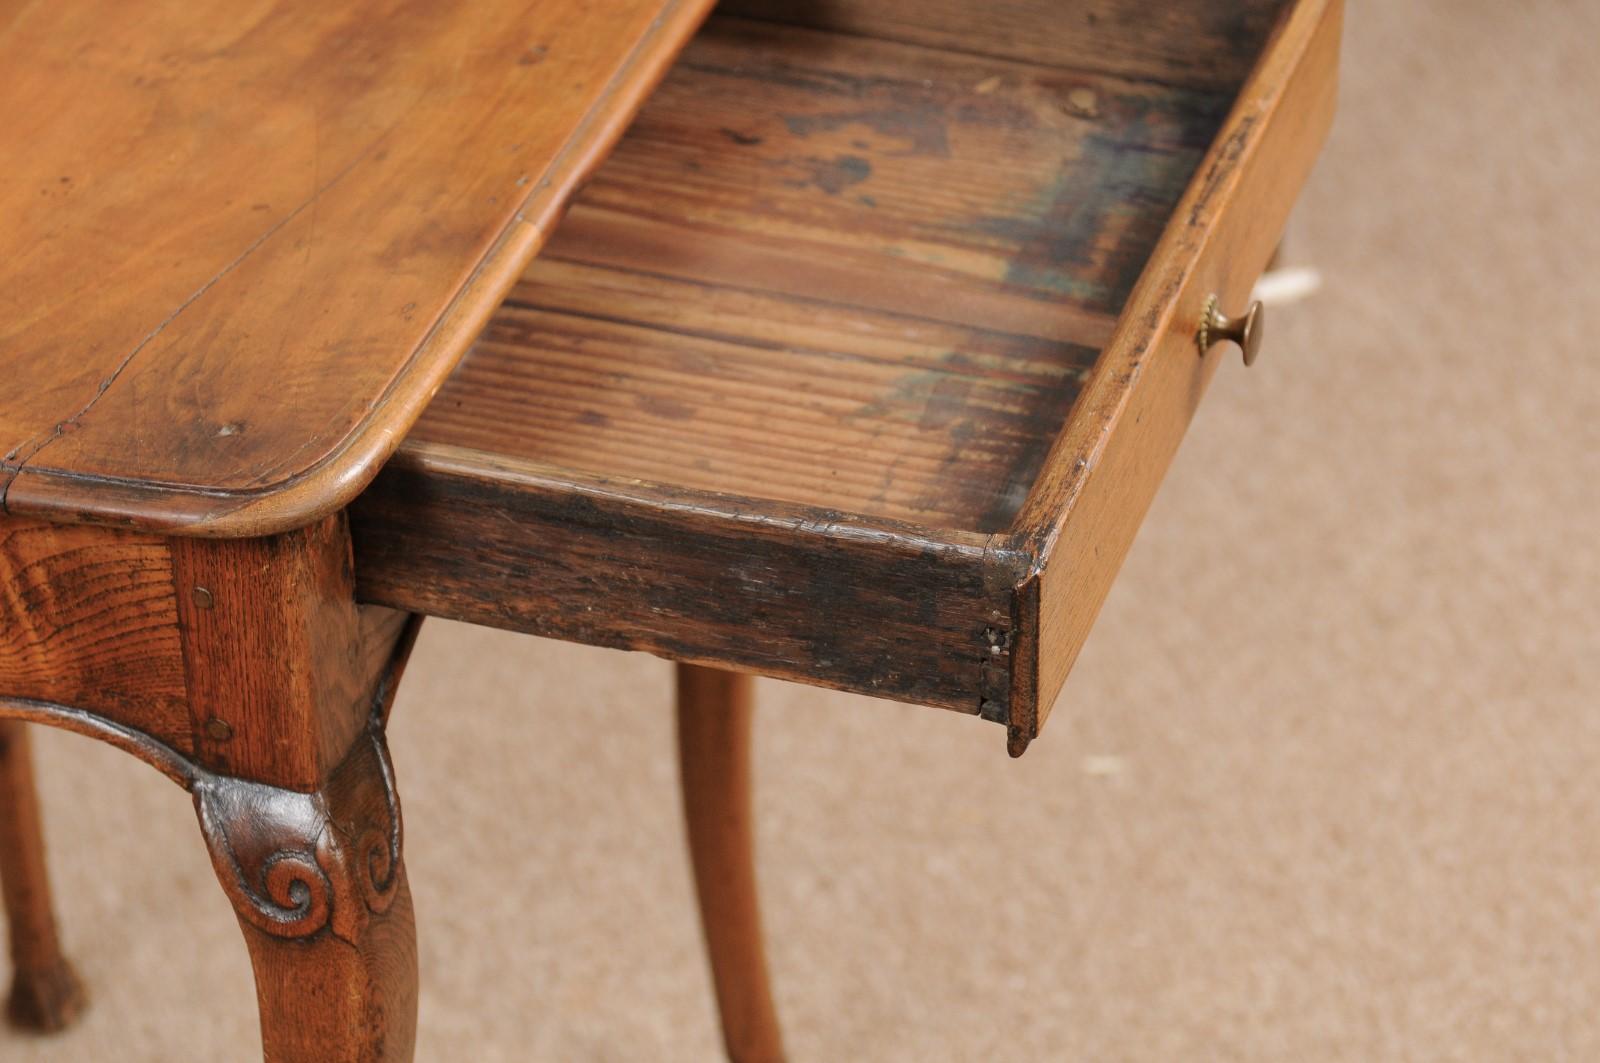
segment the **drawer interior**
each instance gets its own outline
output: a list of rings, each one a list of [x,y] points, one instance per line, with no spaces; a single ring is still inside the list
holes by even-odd
[[[1023,56],[971,54],[968,36],[918,33],[890,17],[908,5],[747,4],[753,18],[724,12],[712,18],[590,183],[411,438],[490,451],[559,467],[979,533],[1002,532],[1014,518],[1170,213],[1231,104],[1236,87],[1180,69],[1186,85],[1135,76],[1156,60],[1137,55],[1117,62],[1040,50],[1016,26],[979,46]],[[1020,4],[1038,38],[1077,42],[1068,4]],[[987,5],[946,5],[971,18]],[[1269,19],[1249,23],[1262,36]]]
[[[1155,7],[1130,0],[729,0],[713,15],[592,179],[386,469],[351,509],[359,594],[373,603],[949,708],[1007,724],[1013,754],[1038,732],[1219,356],[1196,354],[1197,316],[1209,293],[1242,300],[1273,246],[1332,114],[1339,0],[1180,0]]]

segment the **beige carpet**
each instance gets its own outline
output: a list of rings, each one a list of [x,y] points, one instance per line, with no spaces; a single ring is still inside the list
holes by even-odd
[[[772,683],[760,687],[760,843],[779,1000],[795,1061],[1600,1059],[1600,361],[1592,351],[1600,326],[1600,6],[1575,0],[1357,3],[1350,10],[1342,117],[1293,229],[1290,257],[1322,268],[1328,285],[1313,301],[1274,312],[1261,366],[1223,369],[1044,735],[1020,763],[1005,758],[1001,729],[963,717]],[[709,1060],[718,1053],[677,816],[666,663],[438,623],[426,630],[393,728],[424,959],[420,1060]],[[47,1042],[0,1030],[0,1060],[42,1061],[250,1060],[256,1023],[246,957],[179,790],[119,753],[51,734],[39,744],[65,931],[95,995],[92,1013],[72,1034]]]

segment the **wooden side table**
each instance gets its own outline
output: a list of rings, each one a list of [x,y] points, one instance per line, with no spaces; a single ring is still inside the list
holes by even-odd
[[[500,3],[461,13],[442,5],[267,3],[242,21],[232,4],[169,0],[153,5],[29,5],[0,21],[7,175],[0,187],[0,361],[15,384],[0,399],[0,719],[57,725],[116,744],[185,786],[252,956],[269,1061],[410,1059],[418,977],[399,805],[383,727],[421,616],[434,615],[664,655],[679,662],[680,749],[691,851],[730,1056],[750,1061],[782,1056],[761,951],[748,818],[749,672],[971,712],[1004,725],[1013,756],[1036,737],[1228,340],[1253,359],[1262,333],[1247,301],[1332,117],[1340,21],[1339,0],[1182,0],[1154,18],[1132,0],[729,2],[698,33],[710,0]],[[43,1026],[66,1021],[78,996],[53,934],[23,737],[9,722],[0,731],[0,853],[18,969],[14,1014]]]

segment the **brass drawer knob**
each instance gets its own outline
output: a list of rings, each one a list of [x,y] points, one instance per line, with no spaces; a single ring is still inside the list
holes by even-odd
[[[1198,348],[1203,355],[1214,342],[1230,341],[1239,345],[1243,353],[1243,361],[1246,366],[1253,365],[1258,355],[1263,331],[1263,308],[1261,302],[1253,300],[1243,315],[1236,317],[1229,317],[1221,313],[1217,296],[1213,295],[1207,301],[1197,337]]]

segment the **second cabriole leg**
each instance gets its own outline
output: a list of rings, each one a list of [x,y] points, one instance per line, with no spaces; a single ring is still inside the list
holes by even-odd
[[[81,1012],[86,1002],[81,982],[61,950],[51,899],[27,725],[15,720],[0,720],[0,886],[3,890],[14,971],[6,1015],[17,1026],[43,1031],[57,1031],[69,1025]]]
[[[704,933],[728,1055],[736,1063],[774,1063],[784,1059],[778,1022],[770,991],[760,919],[754,859],[750,761],[751,679],[745,675],[680,663],[677,667],[677,710],[681,781],[689,844]]]

